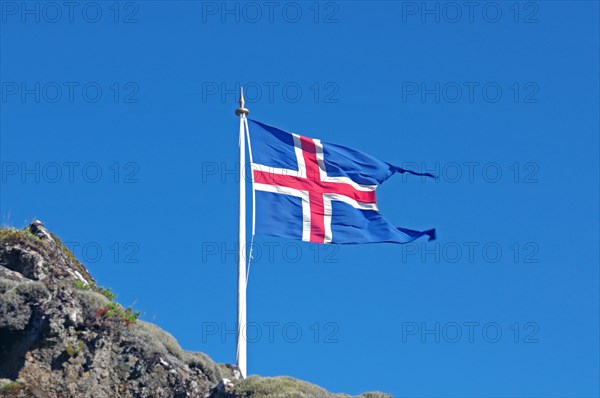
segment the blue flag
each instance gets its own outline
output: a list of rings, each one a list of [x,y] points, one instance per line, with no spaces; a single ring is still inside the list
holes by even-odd
[[[249,120],[250,155],[256,206],[256,221],[255,230],[257,234],[281,237],[319,243],[356,244],[386,242],[395,243],[407,243],[427,234],[430,240],[435,239],[435,230],[418,231],[392,226],[378,211],[375,195],[377,186],[396,173],[433,176],[427,173],[416,173],[379,160],[362,152],[350,148],[287,132],[254,120]]]

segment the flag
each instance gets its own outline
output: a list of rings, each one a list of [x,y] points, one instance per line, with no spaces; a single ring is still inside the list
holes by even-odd
[[[385,242],[396,243],[407,243],[426,235],[430,240],[435,239],[435,229],[418,231],[394,226],[381,216],[377,207],[375,192],[379,185],[396,173],[433,176],[427,173],[416,173],[382,161],[355,149],[287,132],[248,118],[249,124],[249,145],[255,204],[255,233],[317,243],[356,244]]]

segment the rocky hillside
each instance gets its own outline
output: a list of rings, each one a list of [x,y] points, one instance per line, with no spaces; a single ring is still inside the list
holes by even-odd
[[[173,336],[154,325],[137,319],[137,313],[114,302],[114,296],[109,290],[98,287],[87,270],[41,222],[35,221],[24,230],[0,229],[0,397],[37,397],[42,398],[83,397],[104,398],[127,397],[199,397],[213,398],[290,397],[306,398],[329,397],[348,397],[343,394],[332,394],[314,385],[288,377],[265,378],[254,376],[242,380],[238,369],[234,365],[216,364],[204,353],[183,351]],[[365,393],[361,398],[382,398],[390,396],[380,393]]]

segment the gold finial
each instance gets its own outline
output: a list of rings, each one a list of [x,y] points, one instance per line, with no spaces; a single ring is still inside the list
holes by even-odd
[[[243,93],[243,87],[240,87],[240,96],[239,103],[240,107],[234,111],[237,116],[243,115],[247,115],[249,114],[249,110],[248,109],[244,107],[245,103]]]

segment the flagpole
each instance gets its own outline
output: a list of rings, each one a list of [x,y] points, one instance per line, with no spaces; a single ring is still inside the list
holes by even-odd
[[[239,108],[235,110],[235,114],[239,117],[240,121],[239,136],[239,207],[238,266],[238,312],[237,335],[237,364],[244,379],[247,374],[247,342],[245,336],[243,335],[246,331],[246,284],[247,280],[245,255],[246,243],[246,191],[244,174],[245,168],[245,119],[249,112],[244,106],[243,88],[240,88],[240,93]]]

